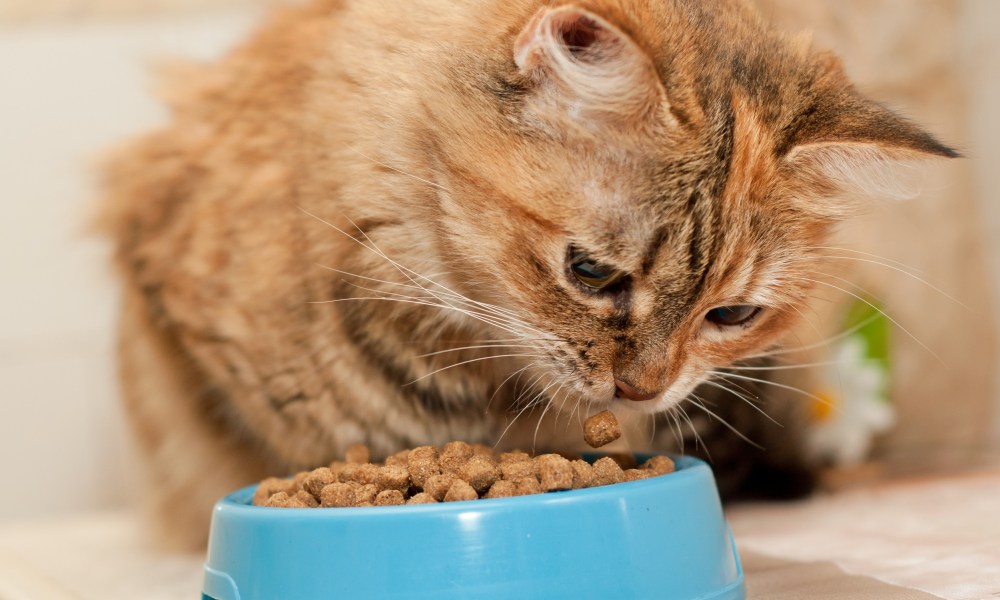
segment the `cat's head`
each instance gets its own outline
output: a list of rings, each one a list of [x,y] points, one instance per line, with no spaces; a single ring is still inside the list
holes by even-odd
[[[441,154],[442,180],[446,189],[442,215],[450,265],[469,283],[465,292],[516,312],[528,327],[521,335],[534,340],[557,383],[593,403],[620,402],[640,412],[657,413],[682,400],[712,370],[761,351],[787,331],[817,284],[818,256],[832,227],[849,213],[846,196],[855,191],[886,191],[886,167],[896,160],[956,154],[919,128],[860,94],[848,81],[839,62],[829,54],[812,52],[807,41],[774,34],[741,2],[596,1],[536,4],[513,24],[484,62],[467,68],[487,73],[445,117],[456,135]]]

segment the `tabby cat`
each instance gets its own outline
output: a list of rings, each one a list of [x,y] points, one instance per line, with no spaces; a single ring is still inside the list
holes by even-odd
[[[608,406],[624,417],[668,415],[716,370],[777,344],[802,311],[825,240],[836,223],[852,213],[844,192],[868,189],[895,160],[956,154],[922,130],[857,92],[835,57],[771,30],[744,0],[316,0],[278,11],[251,39],[215,65],[182,71],[168,90],[173,122],[122,149],[106,171],[106,217],[125,284],[119,355],[125,400],[166,536],[186,545],[202,543],[214,499],[263,476],[323,464],[357,441],[380,453],[453,439],[514,445],[552,444],[552,427],[537,428],[543,413],[562,425]],[[735,397],[717,397],[712,411],[721,419],[748,408]]]

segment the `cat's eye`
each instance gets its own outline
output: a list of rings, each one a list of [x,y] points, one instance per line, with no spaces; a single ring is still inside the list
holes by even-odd
[[[599,263],[582,253],[571,250],[570,261],[570,270],[577,281],[587,288],[599,291],[607,290],[624,279],[627,274],[623,271],[610,266]]]
[[[710,322],[722,326],[727,327],[743,325],[748,323],[760,313],[761,307],[750,305],[734,305],[714,308],[707,313],[705,318]]]

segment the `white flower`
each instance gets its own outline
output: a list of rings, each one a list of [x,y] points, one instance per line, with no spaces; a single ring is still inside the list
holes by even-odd
[[[886,396],[887,373],[883,364],[866,358],[866,341],[860,336],[850,336],[835,347],[832,364],[821,373],[821,389],[814,394],[823,400],[815,402],[813,416],[815,421],[809,441],[812,452],[836,465],[843,466],[857,465],[867,458],[875,435],[888,430],[895,422],[895,413]]]

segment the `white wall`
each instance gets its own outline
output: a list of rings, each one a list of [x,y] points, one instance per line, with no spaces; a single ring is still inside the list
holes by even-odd
[[[1000,24],[1000,3],[995,0],[965,0],[960,27],[965,34],[962,39],[962,67],[965,80],[969,82],[969,102],[968,111],[970,155],[978,158],[985,168],[975,169],[973,183],[983,217],[982,224],[988,252],[987,262],[992,274],[990,284],[996,304],[994,311],[1000,315],[1000,38],[997,34],[997,28]],[[995,412],[994,445],[1000,448],[1000,398],[996,398],[998,408]],[[1000,367],[982,375],[996,377],[1000,390]]]
[[[127,440],[118,408],[113,361],[116,294],[104,244],[85,229],[97,196],[90,165],[101,150],[164,119],[164,112],[150,95],[149,63],[154,57],[173,56],[212,57],[243,35],[257,13],[256,9],[196,16],[27,26],[0,29],[0,282],[0,471],[3,482],[0,498],[0,521],[33,515],[117,504],[127,497],[125,473],[129,467]]]

